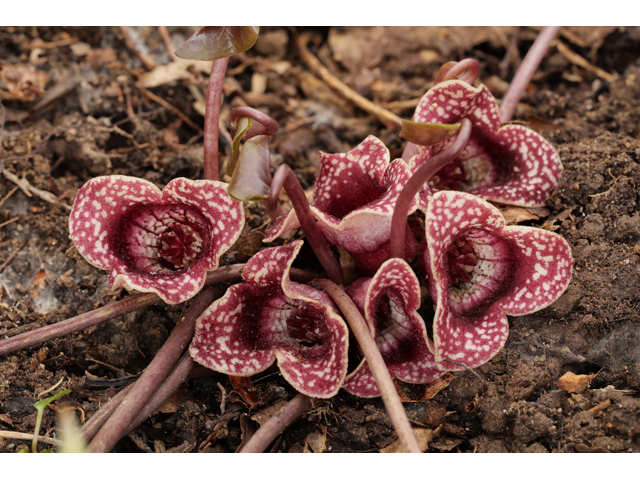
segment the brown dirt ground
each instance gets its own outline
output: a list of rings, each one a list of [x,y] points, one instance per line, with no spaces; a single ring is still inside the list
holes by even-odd
[[[424,436],[432,436],[428,452],[640,452],[640,141],[640,28],[573,28],[563,30],[562,44],[551,48],[514,117],[544,135],[558,148],[565,170],[560,183],[539,219],[524,222],[562,234],[572,246],[575,263],[573,281],[558,302],[534,314],[510,319],[511,333],[504,349],[490,362],[473,372],[456,373],[450,384],[431,399],[405,403],[408,415]],[[1,100],[0,153],[5,169],[50,195],[50,202],[24,192],[2,175],[0,189],[0,263],[7,261],[0,275],[0,338],[72,317],[127,295],[107,288],[107,274],[88,265],[68,238],[67,211],[81,185],[95,175],[120,174],[143,177],[162,186],[177,176],[202,177],[202,119],[196,100],[206,89],[208,67],[198,65],[166,67],[171,63],[157,28],[130,28],[134,41],[156,64],[151,76],[115,28],[0,28],[0,68],[18,67],[21,78],[36,82],[31,102],[24,90]],[[262,109],[280,121],[281,129],[272,144],[274,162],[292,164],[306,189],[312,187],[320,151],[345,152],[372,133],[387,143],[394,159],[404,147],[396,129],[388,128],[335,93],[302,64],[294,47],[297,28],[264,28],[254,49],[231,59],[223,115],[228,115],[230,105],[246,104]],[[481,78],[499,98],[536,33],[531,29],[521,29],[517,54],[502,64],[514,28],[315,28],[310,48],[334,74],[364,96],[408,119],[418,99],[432,84],[440,64],[471,55],[482,62]],[[184,306],[155,306],[84,331],[0,358],[0,430],[33,433],[37,395],[64,381],[47,396],[68,386],[73,392],[67,397],[81,419],[88,418],[112,395],[145,367],[174,326]],[[253,378],[259,404],[250,410],[225,376],[217,374],[188,381],[154,416],[117,445],[116,451],[188,451],[233,452],[258,419],[254,413],[291,398],[295,393],[274,368]],[[271,451],[370,452],[389,446],[397,439],[380,400],[361,400],[342,392],[305,415],[272,444]],[[268,219],[261,204],[246,204],[247,226],[241,241],[223,259],[223,263],[245,262],[258,248]],[[559,378],[566,372],[597,375],[583,393],[567,393],[556,386]],[[169,28],[174,46],[180,45],[194,29]],[[0,452],[16,452],[26,442],[0,438]],[[41,431],[55,433],[55,414],[48,408]],[[295,266],[318,268],[307,250]],[[401,386],[408,398],[421,398],[423,390]],[[146,95],[143,85],[175,110]],[[0,88],[7,91],[12,78],[3,79]],[[225,392],[225,415],[221,414],[222,386]],[[586,60],[581,65],[568,49]]]

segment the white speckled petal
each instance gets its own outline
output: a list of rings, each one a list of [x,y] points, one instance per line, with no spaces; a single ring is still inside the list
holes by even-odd
[[[78,249],[88,261],[98,267],[109,270],[109,284],[114,288],[126,285],[141,292],[156,292],[166,303],[175,304],[188,300],[203,287],[207,271],[217,269],[219,256],[231,247],[238,237],[244,225],[244,214],[241,204],[229,199],[223,183],[212,181],[196,181],[180,178],[169,183],[162,192],[150,182],[132,177],[110,176],[91,179],[79,191],[70,216],[70,234]]]
[[[290,267],[303,242],[297,241],[286,245],[262,250],[248,261],[242,276],[247,283],[231,286],[226,295],[209,307],[197,321],[196,330],[190,349],[191,354],[196,361],[217,371],[231,375],[248,376],[266,369],[277,359],[282,375],[297,390],[309,396],[325,398],[335,395],[342,384],[347,370],[348,330],[328,294],[311,287],[288,280]]]
[[[569,284],[573,262],[569,246],[562,237],[547,231],[530,227],[506,227],[503,218],[497,209],[481,199],[467,193],[444,191],[435,194],[428,206],[426,218],[426,235],[428,246],[424,260],[428,272],[430,293],[436,304],[434,323],[434,341],[436,362],[441,369],[458,370],[465,368],[446,360],[450,360],[470,368],[474,368],[488,361],[501,349],[508,336],[508,321],[505,314],[524,315],[548,306],[562,294]],[[471,262],[466,280],[452,277],[453,272],[451,249],[455,245],[465,245],[472,250],[475,262]]]
[[[415,112],[414,120],[426,123],[456,123],[465,117],[472,122],[471,137],[467,147],[456,161],[436,174],[431,182],[436,190],[462,190],[489,200],[510,204],[526,206],[544,206],[546,200],[557,185],[562,168],[557,152],[548,141],[532,130],[520,125],[510,125],[500,126],[499,111],[495,100],[484,85],[475,88],[464,82],[453,80],[436,85],[423,96]],[[410,160],[410,168],[413,172],[446,145],[454,140],[455,136],[439,145],[431,147],[418,147],[419,153]],[[421,195],[420,208],[424,210],[429,199],[428,193]]]
[[[437,368],[434,357],[432,344],[428,337],[424,321],[417,312],[420,305],[420,286],[417,278],[407,263],[399,259],[390,259],[383,264],[372,279],[367,281],[359,280],[347,289],[358,307],[362,311],[376,341],[391,375],[405,382],[419,384],[428,383],[440,377],[445,373]],[[366,360],[363,360],[356,370],[348,375],[343,386],[349,392],[355,395],[368,398],[381,396]]]

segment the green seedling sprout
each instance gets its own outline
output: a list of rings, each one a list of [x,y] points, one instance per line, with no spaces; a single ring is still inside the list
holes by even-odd
[[[71,392],[72,391],[67,389],[62,391],[55,395],[41,400],[37,402],[33,405],[36,409],[38,413],[37,414],[36,423],[34,431],[34,436],[32,442],[32,452],[37,454],[37,445],[39,434],[40,429],[45,408],[48,405],[59,398]],[[26,447],[18,452],[20,453],[28,453],[28,448]],[[53,453],[53,450],[43,450],[43,453]]]

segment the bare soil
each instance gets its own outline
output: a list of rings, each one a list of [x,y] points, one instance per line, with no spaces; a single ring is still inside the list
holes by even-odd
[[[557,232],[569,240],[575,259],[574,277],[566,293],[550,307],[530,315],[510,319],[510,335],[505,347],[492,361],[474,371],[456,373],[450,383],[429,400],[421,400],[424,390],[398,385],[407,398],[406,411],[433,452],[640,452],[640,126],[640,28],[567,28],[545,58],[513,118],[540,132],[558,148],[565,171],[545,210],[523,223]],[[129,28],[134,44],[156,64],[145,66],[126,44],[118,28],[6,28],[0,28],[0,87],[5,93],[0,111],[0,158],[4,168],[36,189],[19,188],[3,174],[0,180],[0,339],[77,315],[126,296],[127,291],[107,289],[107,273],[90,266],[78,253],[68,237],[68,209],[82,183],[97,175],[120,174],[142,177],[162,186],[175,177],[202,178],[202,118],[197,101],[206,90],[209,66],[172,63],[157,28]],[[256,47],[231,59],[222,117],[227,118],[230,105],[246,104],[266,111],[282,125],[272,144],[274,165],[285,161],[294,167],[305,188],[312,188],[318,165],[318,151],[347,152],[370,134],[378,136],[398,158],[404,145],[395,128],[390,129],[337,94],[302,63],[294,45],[299,28],[263,28]],[[525,28],[519,32],[516,55],[503,62],[515,28],[375,28],[315,28],[309,48],[333,74],[366,98],[409,119],[419,97],[432,85],[438,68],[447,61],[473,56],[482,62],[481,78],[499,99],[537,31]],[[62,382],[44,397],[69,387],[68,403],[82,422],[145,367],[171,331],[185,306],[151,307],[62,338],[0,358],[0,430],[33,433],[36,414],[32,405],[42,393]],[[273,408],[296,394],[274,368],[252,379],[258,401],[255,406],[220,373],[189,380],[161,409],[116,447],[117,451],[184,451],[233,452]],[[313,409],[281,435],[269,449],[276,452],[376,452],[397,441],[381,400],[362,400],[343,392]],[[225,264],[246,261],[260,246],[268,218],[262,204],[246,204],[247,226],[240,242],[222,258]],[[557,386],[558,379],[566,372],[596,375],[583,393],[568,393]],[[0,437],[0,452],[15,452],[28,442]],[[179,46],[194,29],[169,28],[174,47]],[[55,412],[47,408],[41,430],[55,436]],[[319,269],[309,250],[304,250],[295,267]],[[31,88],[17,88],[19,80],[31,82]],[[223,160],[230,151],[222,142]]]

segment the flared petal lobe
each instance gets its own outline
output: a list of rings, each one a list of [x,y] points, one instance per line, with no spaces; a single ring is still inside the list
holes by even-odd
[[[335,395],[344,381],[347,367],[348,330],[328,295],[309,286],[291,281],[289,277],[290,266],[302,245],[301,240],[287,245],[263,250],[250,259],[242,275],[246,283],[231,286],[223,297],[211,305],[197,321],[196,332],[190,348],[191,357],[204,366],[229,375],[248,376],[264,371],[276,360],[285,379],[297,390],[309,396],[325,398]]]
[[[564,292],[570,282],[573,260],[569,245],[561,236],[541,229],[517,226],[507,227],[498,209],[468,193],[444,191],[435,194],[428,207],[426,215],[426,238],[428,247],[423,255],[427,270],[430,293],[436,304],[434,331],[435,358],[439,368],[451,370],[476,367],[488,361],[501,349],[508,335],[508,321],[505,314],[522,315],[537,311],[551,304]]]
[[[390,162],[389,150],[375,137],[369,136],[352,151],[342,154],[332,154],[320,153],[321,165],[314,191],[315,204],[311,206],[311,210],[328,242],[341,247],[351,254],[361,271],[367,275],[373,275],[382,262],[388,258],[388,248],[393,210],[399,194],[410,176],[407,164],[400,159]],[[300,226],[292,210],[272,226],[265,235],[265,242],[272,241],[289,229]],[[405,249],[406,259],[410,261],[414,258],[416,250],[415,238],[409,229]],[[417,200],[412,206],[410,213],[417,209]]]
[[[445,374],[436,367],[431,340],[428,338],[424,321],[417,312],[420,304],[420,286],[417,278],[407,263],[399,259],[390,259],[384,263],[372,279],[360,279],[350,286],[347,291],[363,314],[370,328],[391,375],[407,383],[429,383]],[[356,369],[346,377],[344,387],[348,392],[361,397],[376,397],[381,395],[366,360],[362,360]]]
[[[472,133],[467,146],[458,159],[435,175],[430,183],[435,190],[452,190],[465,191],[489,200],[510,204],[526,206],[543,206],[553,189],[557,186],[562,167],[557,153],[550,143],[537,133],[521,125],[510,125],[500,126],[499,109],[493,97],[484,85],[475,88],[465,82],[453,80],[440,83],[427,92],[420,102],[414,115],[416,122],[454,124],[467,117],[472,123]],[[413,171],[454,140],[454,136],[439,145],[427,147],[418,147],[419,154],[411,158],[409,168]],[[428,193],[421,196],[421,208],[425,209],[429,199]]]
[[[122,176],[96,177],[86,183],[78,193],[69,220],[70,235],[81,254],[96,267],[109,270],[109,284],[114,288],[125,285],[142,292],[155,292],[167,303],[180,303],[192,297],[202,288],[207,272],[217,268],[220,255],[230,248],[239,236],[244,224],[244,214],[241,204],[228,198],[224,183],[213,181],[193,181],[182,178],[174,179],[162,191],[146,180]]]

